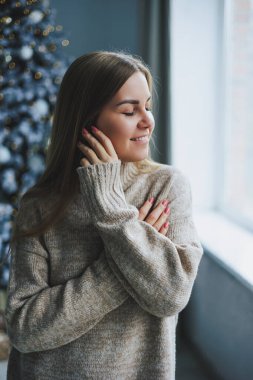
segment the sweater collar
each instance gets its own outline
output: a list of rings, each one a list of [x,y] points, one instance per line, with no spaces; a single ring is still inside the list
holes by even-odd
[[[121,160],[120,175],[121,181],[123,189],[124,190],[125,190],[131,185],[138,174],[138,169],[135,164],[134,162],[122,162]]]

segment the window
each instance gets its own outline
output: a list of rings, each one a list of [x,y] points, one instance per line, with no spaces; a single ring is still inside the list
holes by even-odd
[[[193,200],[193,214],[199,235],[206,251],[221,264],[252,287],[253,283],[253,232],[253,101],[253,46],[253,0],[191,0],[171,0],[171,47],[172,151],[173,164],[183,170],[191,181]]]
[[[227,0],[225,3],[225,24],[224,34],[225,42],[225,70],[224,93],[225,97],[224,110],[224,125],[225,129],[224,138],[224,163],[223,192],[220,205],[221,209],[235,221],[239,224],[253,231],[253,0]]]

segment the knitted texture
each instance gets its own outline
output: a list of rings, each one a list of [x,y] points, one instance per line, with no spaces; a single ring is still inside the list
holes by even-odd
[[[178,315],[188,303],[203,251],[192,217],[192,194],[189,180],[179,169],[169,165],[162,165],[151,173],[138,174],[135,164],[118,161],[77,168],[80,183],[80,191],[72,200],[63,219],[38,238],[23,238],[12,250],[11,268],[5,314],[8,334],[12,344],[8,365],[7,380],[61,380],[102,379],[122,380],[175,379],[176,331]],[[166,237],[146,222],[138,220],[138,210],[152,195],[155,199],[154,208],[162,199],[168,199],[170,208],[170,226]],[[16,223],[23,228],[37,222],[51,205],[36,199],[22,200]]]

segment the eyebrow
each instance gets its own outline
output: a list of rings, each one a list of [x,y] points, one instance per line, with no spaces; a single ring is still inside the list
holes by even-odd
[[[115,105],[116,107],[121,105],[123,104],[127,104],[125,103],[130,104],[137,104],[141,103],[137,100],[133,99],[126,99],[120,102]],[[151,98],[151,95],[147,100],[148,102]]]

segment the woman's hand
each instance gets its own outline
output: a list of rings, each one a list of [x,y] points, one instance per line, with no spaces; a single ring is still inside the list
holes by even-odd
[[[139,215],[138,219],[146,222],[153,226],[159,232],[165,236],[167,232],[169,227],[169,222],[164,223],[168,217],[170,210],[168,206],[168,201],[166,200],[161,201],[153,211],[148,214],[153,202],[154,198],[151,198],[151,199],[145,202],[143,206],[139,209]]]
[[[95,164],[106,162],[113,162],[119,160],[116,152],[110,139],[100,130],[93,126],[91,126],[94,136],[89,133],[84,127],[82,131],[83,136],[89,144],[88,146],[78,141],[78,147],[84,155],[85,157],[80,160],[80,165],[86,167]]]

